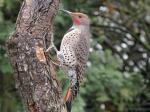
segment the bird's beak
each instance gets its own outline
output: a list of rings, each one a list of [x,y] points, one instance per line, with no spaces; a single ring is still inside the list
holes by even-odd
[[[59,10],[64,12],[68,14],[71,18],[73,22],[73,24],[78,25],[80,24],[80,20],[75,16],[77,15],[74,15],[74,13],[67,10],[61,9],[59,9]]]
[[[69,15],[73,14],[71,13],[73,12],[67,11],[69,10],[60,9],[59,10],[68,14]]]

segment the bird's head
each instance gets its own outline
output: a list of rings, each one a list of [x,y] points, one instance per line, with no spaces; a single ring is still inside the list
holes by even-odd
[[[90,23],[89,17],[85,14],[78,12],[72,12],[65,10],[60,10],[62,11],[68,14],[69,14],[69,15],[71,18],[73,22],[73,25],[77,25],[75,26],[82,25],[89,25]]]

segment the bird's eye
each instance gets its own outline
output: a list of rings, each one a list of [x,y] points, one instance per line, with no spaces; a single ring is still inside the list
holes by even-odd
[[[79,18],[82,18],[82,16],[79,16]]]

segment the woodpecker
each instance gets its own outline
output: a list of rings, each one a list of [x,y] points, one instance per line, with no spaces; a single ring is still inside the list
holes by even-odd
[[[72,100],[76,97],[79,90],[79,87],[84,75],[86,67],[86,64],[88,59],[90,43],[90,39],[91,35],[90,30],[90,22],[89,17],[85,14],[78,12],[72,12],[65,10],[61,10],[63,11],[69,15],[71,17],[73,24],[72,26],[64,36],[61,43],[60,49],[61,50],[57,52],[57,57],[60,62],[61,67],[67,75],[69,79],[70,85],[70,86],[65,97],[66,107],[67,105],[68,112],[71,112],[71,106]]]
[[[80,82],[81,84],[86,68],[86,64],[88,59],[90,43],[90,39],[91,35],[90,30],[90,21],[87,15],[79,12],[72,12],[65,10],[61,10],[66,13],[71,17],[73,24],[72,26],[64,36],[61,43],[60,49],[59,51],[54,47],[57,53],[57,57],[60,63],[60,67],[62,68],[64,72],[67,76],[69,80],[70,84],[68,90],[64,99],[66,103],[66,105],[68,112],[71,112],[71,108],[72,100],[76,97],[79,90]]]

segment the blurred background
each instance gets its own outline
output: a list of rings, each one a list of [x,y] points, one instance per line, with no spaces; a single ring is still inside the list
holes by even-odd
[[[79,11],[88,14],[91,20],[91,31],[92,35],[91,42],[90,55],[89,60],[87,64],[88,67],[85,80],[81,87],[81,91],[77,98],[73,104],[73,112],[150,112],[150,0],[61,0],[60,7],[72,11]],[[0,0],[0,112],[24,112],[24,109],[20,99],[19,94],[15,87],[14,80],[11,67],[6,52],[5,44],[6,40],[11,34],[15,29],[15,22],[21,5],[23,0]],[[60,43],[64,33],[71,27],[71,20],[63,13],[59,11],[56,17],[54,26],[55,34],[55,43],[59,49]],[[63,90],[67,90],[67,80],[63,74],[61,70],[57,70],[57,76],[61,81],[61,83]]]

